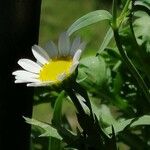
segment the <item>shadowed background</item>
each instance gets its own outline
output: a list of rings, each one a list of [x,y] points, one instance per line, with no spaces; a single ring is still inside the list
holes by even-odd
[[[30,57],[31,54],[30,51],[32,45],[38,42],[39,24],[40,6],[41,0],[1,0],[0,3],[0,62],[1,66],[0,79],[0,150],[9,150],[13,149],[18,150],[28,150],[30,142],[30,126],[25,123],[22,116],[26,116],[31,117],[32,113],[32,103],[33,89],[26,88],[24,85],[18,85],[14,84],[14,78],[11,72],[18,68],[17,62],[19,58],[24,57]]]

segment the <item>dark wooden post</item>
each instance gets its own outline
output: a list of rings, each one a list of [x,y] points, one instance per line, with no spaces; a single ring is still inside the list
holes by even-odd
[[[11,74],[14,70],[18,68],[17,62],[19,58],[27,57],[30,58],[31,54],[31,46],[38,42],[39,23],[40,13],[41,0],[0,0],[0,150],[29,150],[30,134],[30,126],[25,123],[22,116],[26,116],[31,117],[32,111],[32,101],[33,89],[29,88],[22,84],[18,85],[14,84],[14,78]]]

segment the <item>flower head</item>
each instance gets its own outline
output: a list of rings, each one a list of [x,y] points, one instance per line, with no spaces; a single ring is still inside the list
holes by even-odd
[[[79,61],[81,53],[85,46],[84,42],[81,43],[79,37],[75,38],[71,45],[70,40],[66,32],[65,32],[60,35],[58,43],[58,49],[57,47],[52,41],[48,43],[44,50],[42,47],[36,45],[32,46],[32,52],[37,61],[35,62],[29,59],[19,59],[18,64],[24,69],[15,71],[12,73],[15,77],[15,83],[27,83],[27,86],[46,86],[59,83],[71,75],[74,71],[79,63]]]

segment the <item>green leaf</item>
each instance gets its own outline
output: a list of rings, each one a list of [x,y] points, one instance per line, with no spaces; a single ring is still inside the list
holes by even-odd
[[[139,0],[142,1],[142,2],[147,4],[150,5],[150,1],[148,0]]]
[[[99,89],[97,88],[104,88],[104,85],[107,81],[106,68],[106,64],[103,58],[99,56],[99,57],[92,56],[88,56],[88,57],[81,59],[79,68],[78,69],[78,73],[77,82],[81,85],[86,89],[90,91],[91,92],[95,92]]]
[[[98,54],[100,54],[102,51],[103,53],[103,51],[108,45],[113,37],[113,32],[112,28],[109,28],[109,29],[106,34],[102,43],[97,53]]]
[[[123,82],[122,77],[119,71],[118,73],[117,71],[116,76],[114,79],[113,89],[114,93],[115,94],[120,93],[122,86]]]
[[[143,1],[136,1],[134,5],[136,5],[134,7],[134,11],[143,11],[150,15],[150,2],[149,4],[145,1],[141,2]]]
[[[53,117],[52,124],[53,122],[54,126],[60,126],[61,125],[61,121],[62,107],[63,100],[65,96],[65,91],[62,91],[59,95],[55,103]]]
[[[58,133],[56,129],[51,126],[47,124],[34,119],[26,118],[28,117],[22,117],[25,119],[26,123],[33,125],[37,127],[39,127],[45,131],[45,132],[40,135],[40,137],[45,137],[49,136],[54,137],[60,140],[62,139],[60,135]]]
[[[111,125],[116,122],[116,121],[112,115],[110,110],[108,106],[104,104],[101,104],[99,108],[95,103],[91,102],[93,110],[93,111],[99,120],[100,117],[100,119],[103,123],[107,125]]]
[[[98,11],[94,11],[87,14],[83,16],[77,20],[69,27],[68,31],[67,31],[69,35],[70,35],[76,31],[82,28],[87,26],[98,22],[104,20],[111,20],[112,16],[108,11],[104,10],[96,10]]]
[[[81,103],[81,104],[84,109],[85,107],[83,107],[84,106],[83,104],[87,104],[85,105],[89,108],[91,117],[93,117],[94,119],[94,117],[91,104],[87,91],[79,84],[76,82],[75,82],[73,86],[74,90],[79,94],[80,94],[81,97],[85,99],[85,102],[84,100],[82,104],[82,101],[82,99],[80,103]]]
[[[147,144],[147,140],[146,140],[140,137],[142,136],[138,135],[137,134],[132,132],[126,131],[127,132],[120,133],[118,137],[119,138],[126,144],[130,147],[132,147],[132,150],[149,150],[149,146]]]
[[[55,103],[54,108],[53,116],[52,121],[52,125],[56,127],[58,133],[62,136],[63,140],[67,142],[67,143],[71,143],[72,141],[76,140],[76,134],[75,134],[69,130],[63,127],[62,122],[62,118],[61,120],[62,114],[62,106],[63,100],[65,97],[65,91],[62,91],[59,95]]]
[[[124,130],[129,124],[131,128],[132,127],[133,127],[141,125],[150,125],[150,115],[145,115],[143,116],[138,118],[134,118],[130,119],[117,122],[113,124],[112,124],[114,128],[115,132],[116,133],[117,133]],[[110,127],[108,127],[104,130],[109,134],[111,134],[112,130],[112,129],[111,125]]]
[[[150,19],[149,15],[148,15],[144,13],[137,13],[138,19],[137,18],[134,22],[134,28],[135,34],[137,38],[138,44],[140,45],[144,43],[145,43],[145,45],[148,53],[149,51],[150,53],[150,36],[149,32],[150,26]]]

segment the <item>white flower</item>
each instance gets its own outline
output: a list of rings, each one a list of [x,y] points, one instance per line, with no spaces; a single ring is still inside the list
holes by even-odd
[[[18,64],[24,69],[15,71],[12,73],[15,77],[15,83],[27,83],[27,86],[47,86],[49,85],[58,83],[62,81],[68,77],[74,72],[76,68],[79,63],[79,58],[80,60],[81,53],[85,46],[84,42],[81,43],[79,37],[75,38],[72,44],[70,44],[70,40],[66,32],[65,32],[60,35],[58,43],[58,49],[56,46],[52,41],[48,43],[45,49],[46,50],[36,45],[35,44],[32,48],[32,52],[37,61],[35,62],[31,60],[27,59],[19,59]]]

